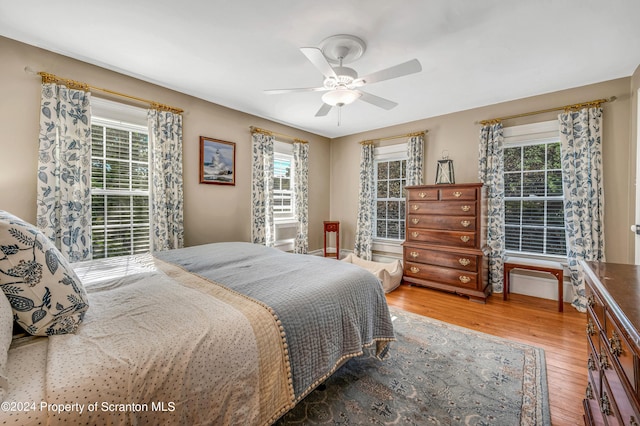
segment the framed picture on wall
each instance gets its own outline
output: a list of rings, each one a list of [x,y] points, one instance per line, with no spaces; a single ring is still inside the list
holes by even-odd
[[[202,136],[200,136],[200,183],[210,184],[231,185],[235,185],[235,143],[220,140]]]

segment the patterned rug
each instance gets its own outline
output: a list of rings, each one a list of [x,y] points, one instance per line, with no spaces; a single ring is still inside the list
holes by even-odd
[[[367,356],[352,359],[275,424],[280,425],[311,425],[315,424],[358,425],[550,425],[550,416],[544,353],[542,349],[477,332],[397,309],[391,308],[397,340],[383,361]]]

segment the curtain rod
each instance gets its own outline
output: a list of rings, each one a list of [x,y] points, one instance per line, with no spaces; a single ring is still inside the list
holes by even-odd
[[[376,138],[374,139],[366,140],[359,142],[362,145],[368,145],[372,144],[376,141],[382,141],[403,138],[407,137],[408,138],[423,135],[428,132],[428,130],[424,130],[424,131],[409,133],[395,136],[391,136],[382,138]]]
[[[585,107],[599,107],[601,103],[612,102],[616,100],[616,96],[612,96],[612,97],[604,99],[600,99],[582,103],[557,107],[541,110],[524,113],[508,116],[486,120],[478,121],[475,123],[483,125],[492,124],[496,124],[500,122],[505,120],[529,116],[550,112],[562,110],[566,111],[573,110],[581,109]]]
[[[288,135],[281,133],[260,128],[252,126],[250,126],[251,133],[260,133],[273,136],[278,136],[293,140],[294,142],[303,143],[305,144],[309,142],[308,141]]]
[[[104,92],[113,95],[148,104],[153,109],[168,111],[178,114],[182,114],[184,110],[167,105],[134,96],[128,95],[108,89],[96,87],[88,84],[64,78],[42,71],[36,73],[42,77],[43,83],[53,83],[60,82],[71,88],[88,91],[91,90]]]

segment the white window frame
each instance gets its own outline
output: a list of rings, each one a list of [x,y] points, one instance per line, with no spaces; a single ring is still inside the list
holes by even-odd
[[[407,149],[407,143],[400,143],[402,144],[397,144],[380,147],[376,147],[374,150],[374,202],[377,202],[377,163],[381,161],[389,161],[408,160]],[[372,250],[378,252],[391,253],[401,255],[402,253],[402,244],[405,239],[393,239],[374,237],[372,244]],[[373,217],[374,229],[377,221],[377,217]]]
[[[291,179],[291,214],[278,214],[274,212],[275,233],[276,233],[274,245],[277,248],[284,251],[294,251],[295,238],[280,238],[280,234],[285,233],[290,233],[292,228],[296,228],[298,223],[296,219],[295,210],[295,193],[294,178],[293,145],[285,142],[274,141],[274,160],[277,158],[283,158],[291,161],[291,169],[290,173]]]
[[[557,120],[534,123],[525,125],[506,127],[503,131],[503,149],[514,147],[519,147],[559,141],[559,125]],[[506,254],[521,257],[544,260],[554,260],[566,263],[566,256],[549,254],[523,252],[511,250],[505,250]],[[545,200],[563,200],[565,196],[554,196],[546,197],[539,197]],[[505,201],[509,199],[509,197],[505,197]],[[514,197],[518,199],[523,197]]]
[[[149,134],[147,122],[147,110],[145,109],[103,99],[94,97],[92,100],[92,110],[91,125],[95,125],[133,132]],[[149,157],[147,163],[149,168],[148,185],[148,190],[144,191],[140,190],[105,189],[91,188],[91,195],[122,196],[144,196],[148,197],[149,211],[151,210],[151,171]],[[105,219],[104,230],[106,233],[108,229],[124,228],[126,226],[120,225],[111,226],[107,225],[106,210],[105,213]],[[151,215],[150,213],[148,223],[143,224],[149,228],[149,247],[151,251]],[[105,251],[105,257],[108,257],[108,242]],[[135,164],[130,160],[123,160],[131,164]],[[136,224],[136,228],[140,227],[140,224]],[[134,224],[128,225],[133,228]],[[104,160],[104,155],[100,157]],[[118,161],[124,161],[119,158]]]

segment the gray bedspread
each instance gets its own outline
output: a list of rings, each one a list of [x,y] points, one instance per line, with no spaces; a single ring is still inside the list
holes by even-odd
[[[362,354],[363,348],[378,343],[378,355],[383,357],[387,342],[395,340],[391,321],[382,286],[375,276],[355,265],[315,256],[289,254],[275,249],[249,243],[234,243],[209,244],[153,254],[158,258],[180,266],[189,271],[264,303],[274,310],[282,322],[286,335],[293,378],[295,397],[299,400],[329,376],[345,359]]]

